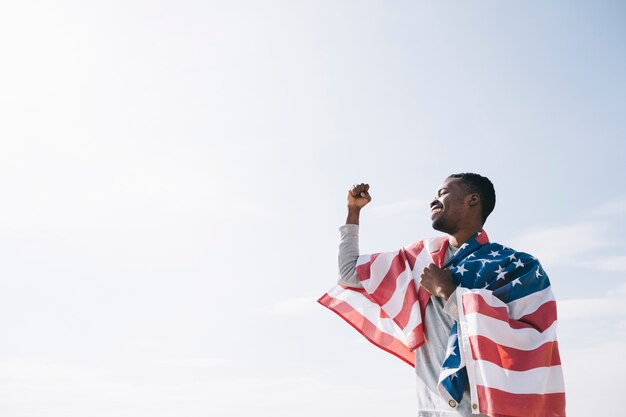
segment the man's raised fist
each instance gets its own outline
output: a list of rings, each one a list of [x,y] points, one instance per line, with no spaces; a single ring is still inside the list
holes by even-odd
[[[347,202],[349,209],[359,209],[359,210],[371,201],[371,197],[368,191],[370,186],[368,184],[360,183],[352,186],[348,192]]]

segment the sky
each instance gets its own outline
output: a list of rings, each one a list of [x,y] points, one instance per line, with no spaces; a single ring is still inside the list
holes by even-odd
[[[337,282],[338,227],[344,222],[346,190],[354,183],[369,182],[373,201],[361,214],[361,252],[393,250],[437,233],[431,229],[428,205],[438,185],[452,172],[479,172],[494,181],[498,205],[485,226],[492,240],[538,256],[550,277],[558,302],[560,341],[570,417],[620,414],[623,375],[626,371],[626,311],[625,192],[626,7],[622,1],[474,2],[428,1],[4,1],[0,7],[0,414],[4,417],[197,416],[411,416],[416,414],[415,375],[411,367],[370,345],[340,319],[314,301]]]

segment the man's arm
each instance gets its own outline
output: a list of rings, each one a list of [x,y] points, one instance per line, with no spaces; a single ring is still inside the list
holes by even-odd
[[[372,200],[368,192],[369,184],[359,184],[353,186],[348,192],[347,200],[348,212],[346,224],[339,229],[341,234],[338,260],[340,277],[338,283],[343,285],[360,288],[362,287],[356,273],[356,263],[359,256],[358,235],[360,210]]]
[[[371,197],[368,191],[370,187],[369,184],[361,183],[353,186],[348,192],[347,200],[348,212],[346,224],[353,224],[358,225],[360,218],[360,210],[371,201]]]

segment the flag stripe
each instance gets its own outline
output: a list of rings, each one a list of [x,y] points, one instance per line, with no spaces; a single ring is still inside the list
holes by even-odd
[[[479,408],[481,413],[493,416],[518,416],[522,415],[525,417],[565,417],[565,392],[545,394],[515,394],[492,388],[478,385],[477,388],[477,393],[480,406]],[[489,408],[490,403],[493,407]]]
[[[533,312],[522,317],[516,320],[510,320],[508,307],[504,305],[498,307],[489,304],[479,293],[472,296],[466,296],[463,301],[466,314],[478,313],[490,317],[507,322],[513,329],[533,328],[539,331],[542,331],[550,327],[556,320],[556,301],[549,301],[545,303]]]
[[[403,329],[411,330],[408,326],[411,320],[414,308],[417,301],[417,291],[415,282],[412,278],[405,293],[403,296],[403,303],[402,308],[395,317],[396,323]],[[421,317],[420,320],[421,323]]]
[[[387,314],[391,317],[396,317],[405,306],[407,302],[411,303],[416,297],[415,287],[412,275],[409,270],[405,268],[397,277],[389,277],[388,284],[382,283],[377,290],[372,296],[377,300]]]
[[[482,385],[486,387],[499,389],[510,393],[521,394],[543,394],[560,392],[564,392],[564,384],[561,366],[557,365],[549,367],[536,368],[524,371],[516,371],[503,369],[493,363],[481,360],[476,360],[473,365],[481,371],[476,373],[476,381],[477,385]]]
[[[513,301],[508,302],[507,304],[509,311],[509,316],[514,319],[518,319],[527,314],[535,311],[542,305],[547,302],[556,300],[555,299],[550,287],[544,289]]]
[[[491,362],[507,370],[524,371],[539,367],[547,367],[561,364],[558,348],[558,342],[548,342],[533,350],[521,350],[506,346],[502,346],[483,336],[471,336],[469,339],[473,358],[476,360],[483,360]]]
[[[537,330],[541,332],[549,327],[557,320],[556,305],[556,301],[548,301],[541,306],[535,311],[524,316],[518,319],[520,323],[526,323],[530,325]]]
[[[402,341],[386,332],[382,330],[358,311],[345,301],[339,300],[326,294],[317,301],[322,305],[328,308],[337,314],[358,331],[369,341],[383,350],[388,352],[396,356],[413,367],[415,366],[415,355]]]
[[[405,248],[406,258],[407,256],[407,261],[411,270],[414,270],[416,261],[418,256],[422,255],[422,251],[424,247],[423,241],[420,241]]]
[[[397,257],[398,251],[394,252],[386,253],[381,253],[374,259],[370,263],[370,279],[366,282],[362,282],[362,284],[369,294],[373,294],[377,289],[387,275],[387,273],[392,266],[395,258]]]
[[[371,272],[370,269],[371,263],[375,259],[375,255],[360,255],[357,259],[356,270],[357,276],[361,282],[361,284],[366,280],[370,279]]]
[[[554,323],[547,329],[540,333],[532,328],[512,329],[507,322],[478,314],[474,313],[465,315],[465,319],[468,324],[468,336],[482,335],[503,346],[507,346],[522,350],[530,350],[535,349],[547,342],[556,340],[556,323]]]
[[[370,299],[368,294],[356,292],[340,287],[336,287],[327,293],[328,295],[339,302],[339,301],[347,303],[350,307],[358,312],[368,320],[373,323],[383,331],[404,342],[405,340],[405,335],[398,326],[394,323],[392,319],[386,316],[382,310]]]

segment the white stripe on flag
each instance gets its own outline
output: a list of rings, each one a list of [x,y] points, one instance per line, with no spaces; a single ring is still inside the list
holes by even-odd
[[[362,283],[364,287],[367,291],[370,294],[374,293],[385,277],[390,268],[392,263],[394,259],[397,255],[399,251],[394,252],[382,253],[377,256],[375,260],[371,263],[370,268],[370,278],[367,283],[367,286],[364,281]]]
[[[488,338],[498,344],[511,347],[522,350],[530,350],[535,349],[545,343],[556,340],[556,321],[542,333],[533,328],[512,329],[508,323],[494,318],[477,313],[465,314],[465,320],[467,324],[468,336],[480,335]]]
[[[338,300],[344,301],[348,304],[356,311],[376,326],[380,331],[390,335],[401,341],[404,345],[408,345],[406,336],[395,322],[390,318],[380,318],[380,307],[372,302],[360,293],[356,291],[344,289],[338,286],[329,291],[328,295]]]
[[[550,287],[549,287],[539,291],[528,295],[522,298],[512,301],[508,303],[509,313],[510,317],[517,320],[525,315],[535,312],[542,305],[547,302],[556,300],[555,299]]]
[[[419,304],[419,300],[416,300],[412,307],[408,322],[404,329],[407,333],[413,330],[417,327],[422,323],[422,319]]]
[[[493,363],[486,361],[475,361],[474,364],[476,371],[476,383],[486,387],[498,389],[507,392],[517,394],[543,394],[564,392],[564,384],[561,366],[542,367],[524,371],[516,371],[506,370]],[[543,386],[538,383],[542,381]]]
[[[417,287],[419,287],[420,280],[420,276],[424,268],[433,262],[432,258],[428,250],[422,249],[416,258],[413,270],[413,274],[416,280]]]
[[[499,299],[494,296],[485,296],[483,289],[471,289],[465,293],[470,293],[479,294],[487,304],[493,307],[503,307],[508,309],[508,316],[513,319],[517,320],[524,316],[534,312],[545,303],[550,301],[554,301],[555,299],[550,287],[544,289],[510,302],[508,304]]]
[[[413,280],[413,276],[407,267],[398,277],[396,280],[396,288],[393,295],[389,300],[382,308],[390,317],[394,317],[402,310],[408,285]]]
[[[367,254],[365,255],[359,255],[358,259],[357,257],[357,261],[356,265],[357,267],[366,263],[370,262],[371,256],[372,255]]]

